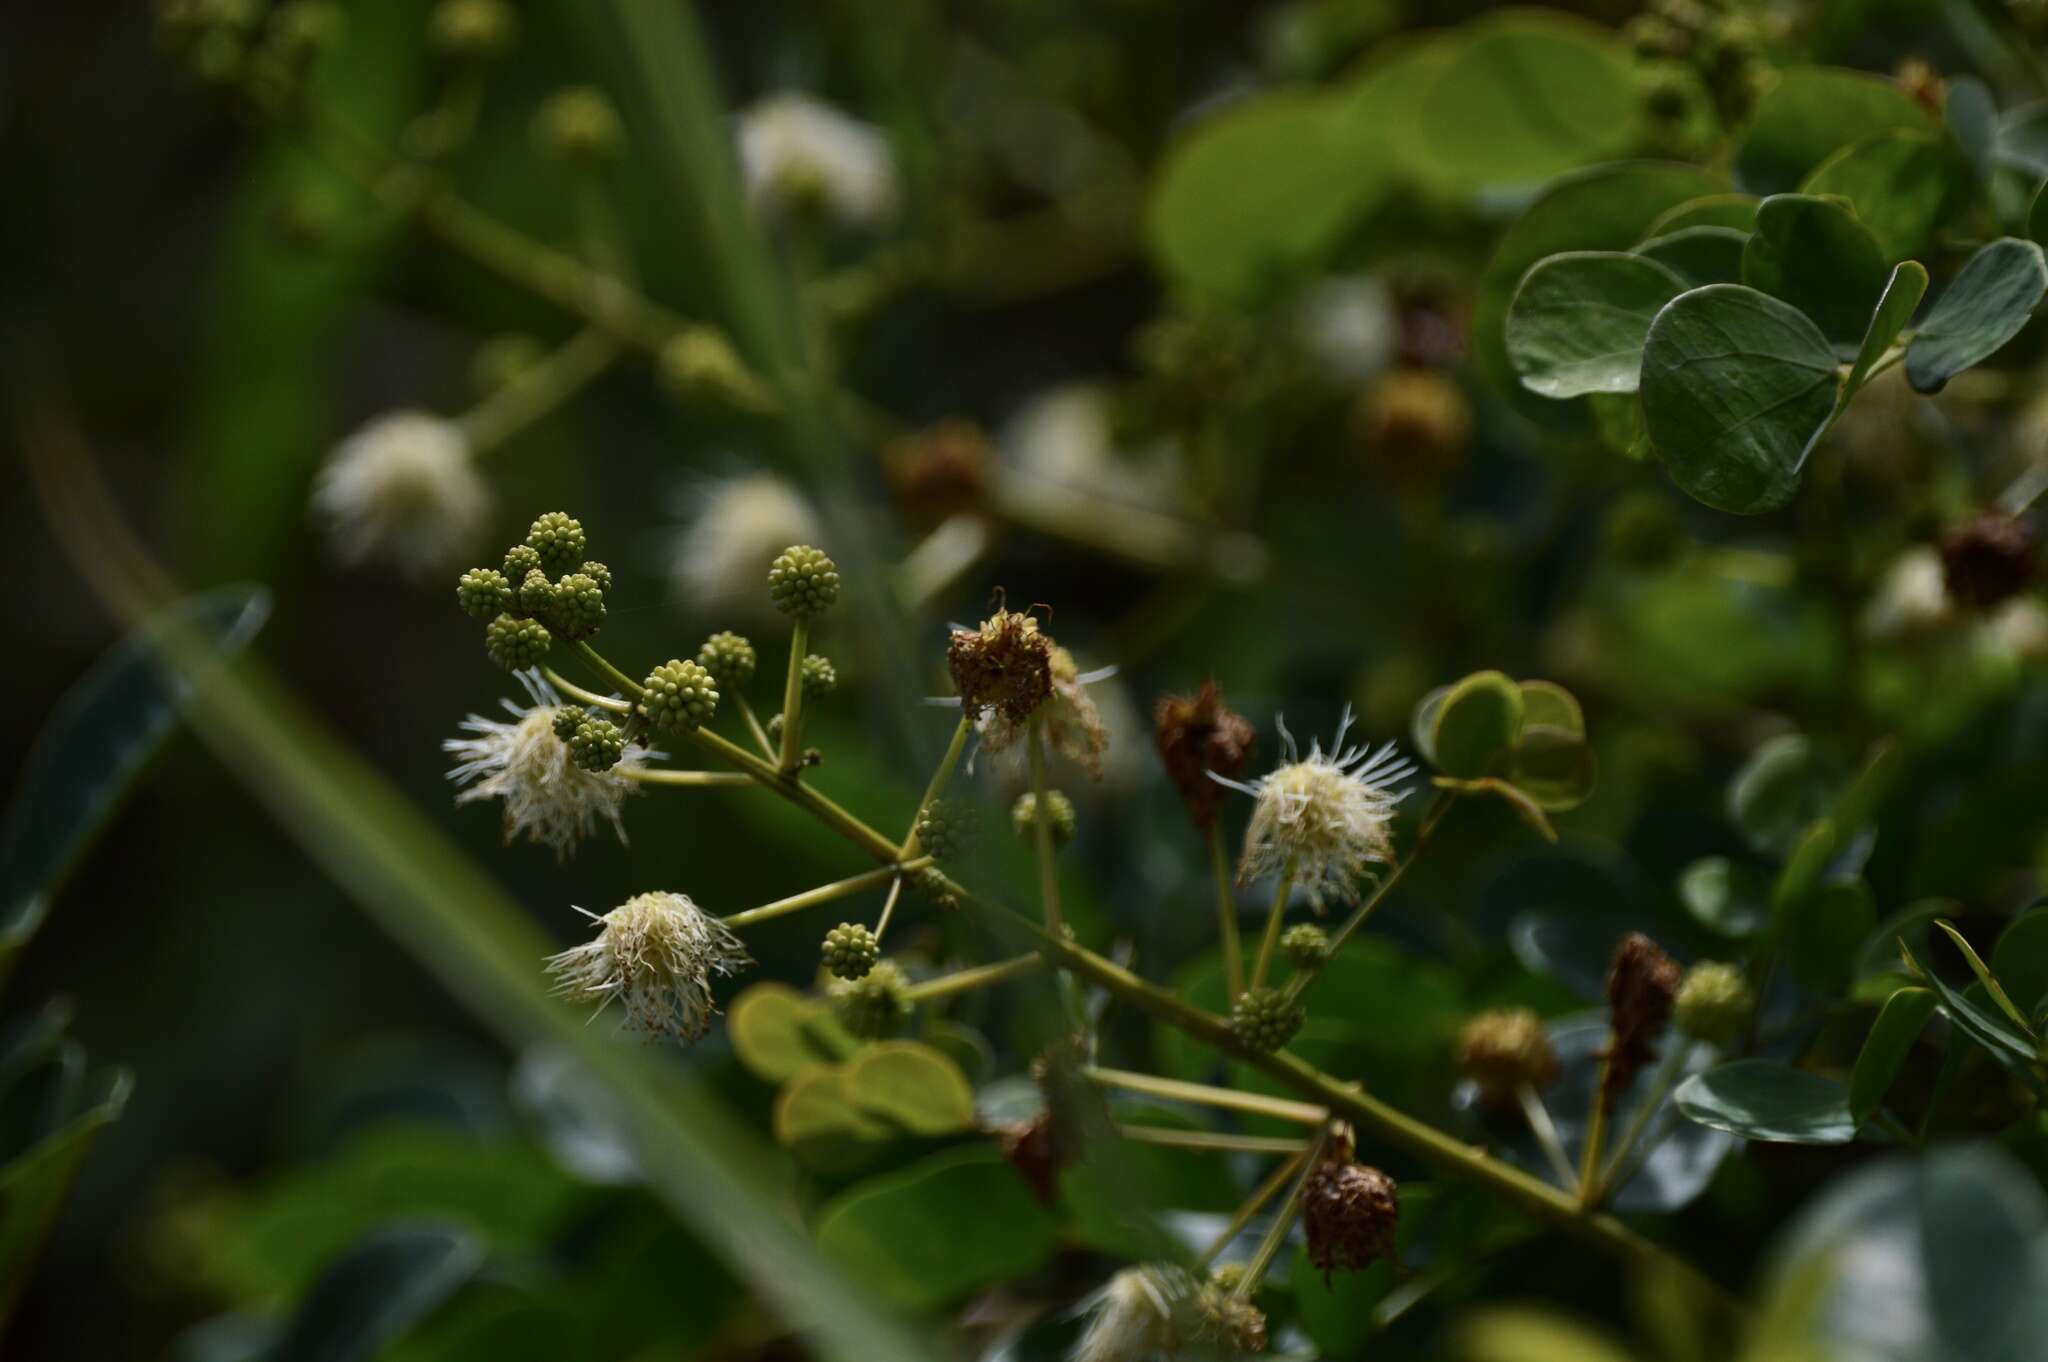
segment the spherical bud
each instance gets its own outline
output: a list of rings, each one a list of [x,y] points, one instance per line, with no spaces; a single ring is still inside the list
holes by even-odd
[[[606,618],[605,591],[592,576],[579,572],[565,575],[555,586],[550,618],[564,637],[573,640],[588,637],[600,628]]]
[[[1541,1091],[1558,1077],[1561,1068],[1539,1016],[1527,1009],[1505,1009],[1482,1013],[1467,1022],[1457,1041],[1457,1062],[1462,1073],[1476,1085],[1481,1102],[1497,1110],[1518,1110],[1522,1086]]]
[[[1357,1272],[1384,1258],[1395,1257],[1399,1217],[1398,1193],[1394,1180],[1379,1169],[1354,1162],[1333,1160],[1322,1163],[1304,1183],[1301,1211],[1309,1259],[1328,1279],[1334,1271]]]
[[[825,935],[822,953],[825,966],[834,977],[849,981],[859,980],[869,974],[879,959],[879,944],[872,931],[863,924],[841,923]]]
[[[549,651],[553,637],[539,621],[518,618],[508,614],[500,614],[486,628],[486,649],[493,660],[508,671],[519,671],[534,666]]]
[[[458,584],[458,604],[465,613],[476,619],[486,621],[507,610],[514,600],[510,583],[501,572],[490,568],[478,568],[463,573]]]
[[[524,582],[528,574],[542,568],[540,556],[530,545],[520,544],[508,550],[503,560],[501,570],[509,583],[520,584]]]
[[[748,639],[731,631],[721,631],[710,636],[700,648],[696,660],[712,677],[721,690],[735,691],[744,686],[756,673],[757,653]]]
[[[578,723],[566,740],[576,765],[585,771],[600,772],[610,770],[624,755],[625,740],[621,730],[607,718],[588,713]]]
[[[801,622],[810,622],[836,603],[841,579],[832,559],[814,547],[799,545],[786,549],[771,565],[768,579],[771,596],[778,610]]]
[[[441,0],[430,17],[429,35],[433,46],[452,57],[478,58],[494,56],[510,47],[515,31],[515,18],[509,7],[500,0]]]
[[[766,410],[774,400],[722,333],[706,327],[688,327],[674,334],[662,344],[657,357],[657,374],[677,394],[690,400],[711,400],[745,410]]]
[[[1197,1289],[1193,1302],[1196,1330],[1201,1337],[1218,1342],[1241,1353],[1261,1353],[1267,1346],[1268,1325],[1264,1313],[1248,1299],[1238,1296],[1236,1287],[1243,1275],[1237,1264],[1221,1268]]]
[[[593,560],[585,560],[580,564],[578,571],[596,583],[601,591],[607,594],[611,592],[613,584],[611,571],[606,564]]]
[[[1023,725],[1052,692],[1052,643],[1029,615],[1002,609],[975,630],[953,630],[948,645],[947,664],[966,713],[973,718],[992,711],[1012,725]]]
[[[1284,955],[1297,970],[1305,972],[1317,969],[1329,961],[1332,949],[1328,935],[1322,927],[1312,923],[1302,923],[1287,929],[1282,934],[1279,944]]]
[[[579,86],[559,90],[544,101],[534,118],[533,133],[536,148],[545,156],[565,162],[591,164],[615,158],[623,144],[624,134],[618,114],[605,93],[593,87]]]
[[[1655,1042],[1671,1015],[1675,994],[1681,979],[1681,968],[1646,935],[1631,932],[1618,944],[1604,988],[1610,1009],[1612,1037],[1607,1054],[1607,1081],[1600,1098],[1609,1107],[1629,1089],[1638,1073],[1656,1058]]]
[[[2036,534],[2025,520],[1998,512],[1985,512],[1947,531],[1938,542],[1949,596],[1982,609],[1997,606],[2026,589],[2037,573]]]
[[[996,457],[987,434],[972,422],[954,418],[893,442],[884,453],[884,470],[897,501],[912,518],[930,523],[979,504]]]
[[[970,848],[978,835],[979,825],[977,811],[971,803],[958,799],[937,799],[927,805],[917,818],[916,831],[921,850],[941,861],[957,858]]]
[[[941,909],[951,910],[959,908],[959,899],[948,877],[937,866],[924,866],[910,875],[908,881],[912,889]]]
[[[673,659],[653,670],[645,679],[644,692],[638,701],[639,711],[656,727],[668,732],[687,733],[712,719],[720,696],[709,673],[695,662]]]
[[[1706,961],[1694,965],[1684,974],[1673,1003],[1672,1020],[1680,1031],[1724,1050],[1736,1045],[1749,1022],[1756,1001],[1741,968],[1729,963]]]
[[[820,698],[831,695],[837,688],[836,671],[828,658],[811,653],[803,659],[800,668],[800,683],[803,696],[807,699]]]
[[[1270,1053],[1281,1049],[1298,1033],[1305,1019],[1305,1011],[1281,990],[1270,987],[1258,987],[1240,994],[1232,1006],[1231,1026],[1240,1040],[1257,1052]]]
[[[580,706],[562,706],[555,711],[551,724],[552,731],[557,738],[565,742],[569,741],[586,716],[587,711]]]
[[[908,983],[900,968],[891,960],[877,960],[862,978],[838,983],[831,992],[835,1016],[846,1030],[857,1038],[873,1040],[886,1039],[899,1034],[911,1015],[913,1006],[907,993]]]
[[[541,566],[552,572],[566,571],[581,559],[587,546],[585,533],[579,521],[561,512],[550,512],[542,515],[533,522],[525,541],[539,556]]]
[[[1256,739],[1250,722],[1226,707],[1214,680],[1207,680],[1194,695],[1162,697],[1155,710],[1155,742],[1168,774],[1197,828],[1205,831],[1212,826],[1225,791],[1213,777],[1236,778],[1251,758]]]
[[[549,580],[545,572],[537,568],[528,572],[522,580],[517,591],[517,604],[519,612],[529,616],[539,616],[548,613],[556,602],[557,586]]]
[[[1053,845],[1064,847],[1076,832],[1077,816],[1073,802],[1061,791],[1049,789],[1045,803],[1045,821],[1049,824]],[[1035,793],[1027,791],[1018,797],[1011,810],[1012,825],[1017,834],[1028,842],[1035,841],[1037,824],[1040,818],[1040,807]]]

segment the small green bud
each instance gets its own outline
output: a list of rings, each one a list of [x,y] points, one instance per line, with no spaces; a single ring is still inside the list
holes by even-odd
[[[612,591],[613,581],[611,571],[606,564],[593,560],[584,560],[577,571],[590,578],[597,584],[600,590],[608,595]]]
[[[497,393],[519,378],[546,357],[546,349],[538,338],[524,333],[504,333],[487,338],[473,351],[468,370],[468,380],[473,390],[482,395]]]
[[[1322,927],[1312,923],[1302,923],[1287,929],[1280,939],[1281,950],[1298,971],[1309,971],[1319,968],[1330,959],[1331,945],[1327,934]]]
[[[711,676],[703,667],[692,661],[672,659],[653,670],[644,681],[645,691],[639,702],[639,710],[656,727],[668,732],[688,733],[709,721],[715,712],[719,695]]]
[[[476,568],[463,573],[459,581],[457,594],[459,607],[473,618],[486,621],[507,610],[513,602],[511,584],[500,571],[489,568]]]
[[[606,618],[604,591],[592,577],[579,572],[566,575],[554,586],[554,598],[549,618],[564,637],[571,640],[585,638],[597,632]]]
[[[429,37],[434,46],[447,55],[468,58],[482,58],[496,55],[509,47],[515,34],[515,20],[511,9],[500,0],[441,0],[429,19]]]
[[[1284,1047],[1300,1029],[1305,1019],[1305,1012],[1299,1005],[1289,1000],[1283,991],[1271,987],[1259,987],[1240,994],[1232,1006],[1232,1029],[1246,1045],[1261,1053],[1271,1053]]]
[[[547,98],[536,113],[533,124],[533,137],[537,149],[546,157],[565,162],[592,164],[616,157],[625,139],[620,119],[610,100],[600,90],[585,85],[562,89]]]
[[[927,805],[917,820],[916,829],[920,846],[923,851],[942,861],[955,858],[965,852],[974,842],[979,830],[978,818],[974,806],[966,801],[957,799],[938,799]]]
[[[537,568],[528,572],[522,580],[517,593],[517,601],[520,612],[530,616],[538,616],[550,611],[556,601],[557,589],[554,583],[549,580],[545,572]]]
[[[941,909],[952,910],[959,908],[959,898],[954,892],[948,877],[938,867],[927,865],[912,873],[908,881],[912,889]]]
[[[729,631],[721,631],[710,636],[700,648],[696,661],[707,671],[722,690],[737,690],[751,680],[757,668],[757,653],[748,639]]]
[[[657,371],[663,382],[685,399],[718,401],[744,410],[766,410],[774,400],[721,333],[706,327],[691,327],[681,330],[664,342],[658,354]]]
[[[840,585],[840,578],[833,560],[816,548],[808,546],[791,546],[774,560],[769,575],[770,593],[777,609],[797,620],[807,622],[816,618],[836,602]]]
[[[566,571],[581,558],[587,546],[585,534],[580,522],[562,512],[548,512],[534,520],[525,541],[539,556],[541,566],[551,571]]]
[[[1460,1071],[1476,1085],[1481,1102],[1495,1110],[1517,1111],[1523,1086],[1540,1091],[1558,1078],[1561,1068],[1540,1016],[1528,1008],[1514,1008],[1482,1012],[1466,1023],[1457,1040],[1456,1055]]]
[[[573,737],[576,729],[586,717],[586,712],[581,706],[562,706],[557,709],[552,722],[552,728],[556,737],[567,742]]]
[[[587,713],[566,740],[576,765],[588,772],[601,772],[611,769],[623,757],[625,741],[622,731],[606,717]]]
[[[879,944],[871,930],[863,924],[841,923],[825,935],[823,946],[823,959],[828,971],[837,978],[850,981],[858,980],[869,974],[879,959]]]
[[[1060,790],[1048,790],[1046,803],[1047,817],[1054,846],[1065,846],[1076,833],[1077,815],[1072,801]],[[1035,828],[1039,818],[1038,802],[1035,793],[1027,791],[1018,797],[1011,809],[1011,823],[1018,836],[1028,841],[1035,840]]]
[[[520,544],[508,550],[504,557],[501,570],[509,583],[519,584],[524,582],[529,572],[541,569],[543,565],[539,554],[530,545]]]
[[[500,614],[488,625],[486,633],[486,648],[491,657],[507,670],[516,671],[533,666],[549,651],[553,637],[539,621],[518,618],[508,614]]]
[[[907,994],[908,981],[893,960],[877,960],[865,975],[856,980],[842,982],[833,988],[832,999],[836,1017],[848,1032],[858,1038],[876,1040],[889,1038],[900,1032],[912,1013],[913,1005]]]
[[[800,683],[803,696],[807,699],[828,696],[836,690],[837,682],[836,672],[829,658],[811,653],[804,658],[800,668]]]
[[[1737,965],[1704,960],[1687,971],[1679,987],[1673,1005],[1673,1021],[1680,1031],[1724,1050],[1738,1042],[1754,1011],[1755,999],[1742,971]]]

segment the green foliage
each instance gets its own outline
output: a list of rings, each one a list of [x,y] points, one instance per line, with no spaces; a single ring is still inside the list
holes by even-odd
[[[1727,1063],[1686,1080],[1674,1094],[1679,1110],[1690,1120],[1746,1139],[1796,1144],[1840,1144],[1854,1139],[1856,1131],[1846,1088],[1836,1080],[1764,1059],[1743,1059]]]

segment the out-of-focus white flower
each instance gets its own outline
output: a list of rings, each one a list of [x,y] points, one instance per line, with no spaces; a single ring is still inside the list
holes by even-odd
[[[2037,599],[2029,597],[2017,597],[2001,605],[1986,622],[1986,627],[1999,646],[2020,660],[2034,660],[2048,657],[2048,612]]]
[[[1288,871],[1318,909],[1327,895],[1355,899],[1357,882],[1368,863],[1392,861],[1391,824],[1394,810],[1406,793],[1391,788],[1417,771],[1390,742],[1375,749],[1343,746],[1352,718],[1347,706],[1328,754],[1315,741],[1304,758],[1283,721],[1277,721],[1284,763],[1250,784],[1212,775],[1219,782],[1256,797],[1256,804],[1246,832],[1239,873],[1241,879]]]
[[[515,673],[534,703],[528,707],[502,700],[511,722],[471,714],[459,726],[471,736],[445,740],[443,749],[459,759],[448,776],[463,787],[455,798],[458,805],[485,799],[502,799],[504,835],[508,843],[521,836],[554,849],[564,859],[601,819],[609,822],[622,843],[626,840],[621,817],[622,804],[636,785],[625,773],[662,754],[630,745],[614,768],[594,773],[577,766],[567,745],[553,730],[554,714],[564,701],[536,671]]]
[[[341,555],[352,561],[381,557],[419,575],[443,566],[474,541],[489,516],[490,490],[473,463],[468,439],[460,425],[423,412],[403,411],[378,416],[338,444],[316,478],[311,497],[313,510],[326,527]]]
[[[699,612],[767,619],[775,618],[768,583],[769,569],[778,555],[793,545],[814,543],[824,536],[816,512],[788,482],[768,473],[709,479],[689,489],[680,502],[686,520],[673,532],[667,555],[671,587],[679,599]]]
[[[687,895],[670,892],[642,893],[601,917],[578,908],[600,926],[594,939],[548,958],[545,964],[561,995],[602,1008],[616,1001],[624,1008],[627,1027],[651,1039],[668,1037],[688,1043],[704,1036],[716,1011],[709,976],[731,976],[752,962],[738,937],[716,918],[702,911]]]
[[[1940,554],[1931,546],[1921,545],[1903,552],[1887,571],[1865,609],[1862,622],[1865,634],[1881,638],[1898,636],[1937,625],[1950,617],[1951,605],[1945,582],[1945,570]]]
[[[797,203],[817,202],[835,219],[851,226],[875,226],[894,218],[898,205],[897,173],[889,143],[881,131],[805,94],[787,92],[765,98],[739,115],[737,133],[738,152],[749,198],[759,210],[773,213]]]
[[[1393,359],[1399,330],[1391,295],[1382,282],[1368,275],[1332,276],[1313,284],[1302,296],[1295,311],[1295,331],[1301,343],[1333,382],[1356,385],[1384,369]]]
[[[1193,1293],[1193,1282],[1184,1271],[1167,1266],[1143,1265],[1122,1270],[1083,1303],[1088,1320],[1069,1354],[1069,1362],[1163,1362],[1174,1355],[1180,1339],[1179,1319]]]
[[[1165,444],[1142,451],[1118,451],[1113,439],[1111,394],[1105,386],[1082,382],[1057,387],[1033,397],[1006,422],[999,443],[1010,467],[1026,481],[1045,481],[1102,500],[1166,512],[1179,510],[1177,461]]]

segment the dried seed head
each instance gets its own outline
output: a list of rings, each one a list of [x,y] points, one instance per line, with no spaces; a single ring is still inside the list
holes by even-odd
[[[1206,680],[1194,695],[1162,697],[1155,710],[1155,741],[1166,770],[1197,828],[1206,831],[1214,822],[1224,791],[1211,775],[1231,779],[1241,775],[1255,748],[1255,730],[1245,718],[1227,709],[1214,680]]]
[[[910,517],[933,522],[978,504],[983,493],[995,455],[986,432],[969,420],[949,419],[891,443],[885,454],[885,472],[894,495]]]
[[[1694,965],[1685,973],[1674,1000],[1672,1018],[1679,1031],[1725,1050],[1738,1041],[1754,1010],[1755,998],[1740,967],[1725,962],[1705,961]]]
[[[1051,639],[1040,631],[1035,618],[1001,608],[976,630],[954,630],[948,643],[947,664],[966,714],[976,719],[988,713],[1021,727],[1048,697],[1053,687]]]
[[[1267,1320],[1263,1312],[1249,1300],[1236,1294],[1243,1270],[1233,1264],[1219,1269],[1197,1289],[1194,1299],[1195,1333],[1201,1338],[1224,1344],[1242,1353],[1260,1353],[1266,1350],[1268,1338]]]
[[[2036,574],[2036,535],[2026,520],[1996,512],[1985,512],[1947,531],[1938,542],[1948,595],[1981,609],[1999,605],[2026,589]]]
[[[1494,1010],[1476,1015],[1464,1027],[1457,1042],[1457,1062],[1463,1074],[1477,1086],[1481,1102],[1494,1109],[1513,1110],[1519,1107],[1518,1091],[1523,1084],[1539,1091],[1557,1079],[1561,1067],[1539,1016],[1528,1008]]]
[[[1606,982],[1606,997],[1610,1007],[1612,1036],[1607,1059],[1607,1079],[1599,1098],[1609,1108],[1632,1084],[1638,1073],[1656,1058],[1655,1041],[1669,1019],[1681,977],[1681,968],[1646,935],[1630,932],[1617,946]]]
[[[1334,1271],[1359,1272],[1381,1258],[1394,1258],[1400,1216],[1396,1182],[1381,1170],[1353,1161],[1326,1160],[1309,1176],[1303,1188],[1302,1215],[1310,1261],[1322,1270],[1327,1281]]]

